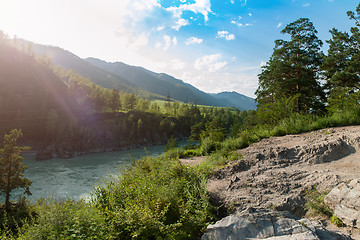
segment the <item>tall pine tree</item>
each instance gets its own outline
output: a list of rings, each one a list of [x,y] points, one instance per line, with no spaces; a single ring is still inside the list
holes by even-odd
[[[323,63],[322,68],[326,82],[325,87],[327,91],[329,104],[329,110],[333,112],[357,107],[360,96],[359,92],[360,88],[360,21],[359,23],[360,15],[360,3],[355,12],[349,11],[348,14],[349,18],[355,21],[355,27],[350,28],[351,34],[339,31],[335,28],[330,31],[332,38],[328,41],[329,47],[328,54],[325,58]]]
[[[299,96],[295,106],[297,112],[316,112],[323,109],[324,95],[319,80],[318,71],[322,61],[323,55],[320,49],[322,45],[322,41],[317,38],[317,31],[311,22],[306,18],[300,18],[300,19],[286,26],[281,33],[290,35],[290,40],[276,40],[273,54],[259,75],[259,86],[255,93],[257,96],[256,100],[258,104],[258,108],[274,103],[281,99],[291,98],[295,96]]]

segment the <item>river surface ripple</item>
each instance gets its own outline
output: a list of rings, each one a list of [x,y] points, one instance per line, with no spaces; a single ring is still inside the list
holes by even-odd
[[[164,149],[164,145],[160,146],[153,146],[142,148],[116,152],[109,152],[88,154],[69,159],[54,159],[43,161],[36,161],[34,156],[25,156],[24,163],[28,168],[24,175],[33,182],[30,188],[32,195],[25,197],[33,202],[40,198],[51,198],[57,200],[64,200],[70,198],[76,200],[89,198],[95,186],[104,184],[104,181],[109,180],[112,176],[121,174],[121,171],[131,166],[131,162],[149,154],[153,156],[161,154]],[[22,195],[22,191],[17,190],[12,192],[11,200],[15,200]],[[1,201],[4,196],[0,196]]]

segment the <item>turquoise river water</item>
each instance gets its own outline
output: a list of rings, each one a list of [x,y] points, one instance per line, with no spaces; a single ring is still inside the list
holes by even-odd
[[[34,156],[25,156],[24,163],[28,168],[24,175],[33,182],[30,188],[32,195],[26,197],[32,201],[35,201],[40,198],[52,198],[56,200],[62,200],[70,198],[76,200],[89,198],[95,186],[104,183],[104,180],[110,179],[112,175],[119,175],[124,168],[128,168],[133,161],[149,154],[155,156],[161,154],[165,147],[163,146],[152,146],[144,148],[134,149],[125,151],[88,154],[69,159],[54,159],[43,161],[36,161]],[[22,191],[17,190],[12,192],[11,199],[15,200],[22,195]]]

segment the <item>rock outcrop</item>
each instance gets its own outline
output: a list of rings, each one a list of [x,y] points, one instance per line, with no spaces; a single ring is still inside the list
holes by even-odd
[[[230,163],[224,168],[215,173],[208,183],[208,189],[213,201],[238,214],[249,208],[256,208],[271,209],[275,211],[287,211],[299,218],[305,215],[306,192],[314,187],[321,192],[329,191],[339,185],[338,190],[332,191],[345,192],[349,194],[344,197],[336,197],[330,194],[327,199],[334,198],[333,205],[337,216],[350,226],[356,227],[360,224],[358,220],[360,216],[359,212],[354,212],[360,210],[359,194],[354,191],[360,188],[356,183],[338,185],[342,182],[349,182],[354,179],[360,179],[360,150],[360,126],[347,127],[333,128],[295,135],[290,135],[265,139],[240,151],[244,158]],[[231,222],[240,215],[236,215],[224,220],[221,224],[226,225],[230,228],[234,226]],[[208,230],[207,235],[217,227],[212,226]],[[236,238],[223,238],[226,239],[244,239],[240,237]],[[351,201],[348,196],[355,196]],[[239,234],[242,231],[236,230]],[[256,215],[248,215],[254,217]]]
[[[345,234],[329,231],[325,231],[325,229],[321,222],[317,221],[311,222],[308,218],[298,219],[288,213],[262,209],[249,209],[242,212],[238,212],[224,218],[213,225],[209,225],[206,232],[201,239],[204,240],[217,240],[221,239],[234,240],[259,239],[284,240],[292,239],[303,240],[317,240],[322,239],[326,240],[351,239],[350,237]]]
[[[324,201],[327,204],[334,210],[334,214],[340,219],[348,226],[359,228],[360,226],[360,179],[353,179],[349,184],[345,183],[340,184],[334,188],[325,196]]]

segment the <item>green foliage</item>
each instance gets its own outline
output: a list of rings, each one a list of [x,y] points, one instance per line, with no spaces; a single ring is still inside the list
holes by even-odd
[[[220,142],[214,140],[210,138],[203,138],[201,144],[199,147],[199,151],[201,155],[208,155],[220,149]]]
[[[181,157],[185,158],[199,156],[199,152],[197,150],[193,149],[188,149],[184,151],[181,155]]]
[[[239,152],[231,151],[229,151],[225,149],[222,149],[218,151],[213,153],[206,157],[206,159],[196,167],[195,167],[199,173],[200,172],[208,177],[209,177],[216,172],[215,171],[223,167],[227,164],[232,161],[239,160],[243,157],[242,156]]]
[[[258,107],[257,114],[260,123],[262,123],[274,124],[285,118],[289,118],[290,117],[297,112],[296,111],[296,110],[299,99],[301,97],[300,94],[296,94],[293,96],[287,97],[283,97],[275,100],[275,101],[270,103],[266,103]]]
[[[72,200],[68,200],[64,202],[60,202],[40,200],[35,204],[35,210],[36,216],[26,223],[24,225],[20,230],[19,239],[29,240],[36,239],[111,239],[104,216],[95,208],[84,202],[76,202]]]
[[[335,215],[330,207],[324,203],[324,198],[326,195],[326,193],[322,193],[318,192],[314,185],[312,189],[306,191],[306,193],[305,197],[307,201],[306,204],[306,209],[308,210],[307,215],[313,216],[315,215],[319,215],[328,217],[332,223],[339,227],[343,227],[345,225],[344,224],[341,219],[340,219]]]
[[[323,215],[329,217],[331,217],[333,214],[332,210],[324,203],[324,198],[326,195],[326,193],[322,193],[318,192],[316,188],[314,187],[311,189],[306,191],[305,196],[307,200],[306,207],[310,212],[308,214],[312,215],[317,214]]]
[[[5,196],[5,207],[7,211],[10,211],[10,194],[13,189],[23,188],[25,194],[31,194],[29,188],[31,182],[29,179],[25,178],[23,174],[27,167],[22,163],[23,157],[20,155],[25,151],[30,150],[30,147],[19,147],[17,144],[18,139],[22,137],[22,131],[17,129],[12,129],[9,134],[5,134],[3,142],[2,148],[0,148],[0,190]]]
[[[13,204],[11,207],[10,211],[6,211],[5,212],[3,208],[0,208],[0,240],[1,238],[1,232],[2,230],[2,234],[5,239],[10,239],[11,236],[16,236],[23,223],[31,219],[34,214],[35,214],[33,209],[31,205],[26,201],[25,197],[22,197],[18,199],[17,203]]]
[[[206,227],[206,223],[212,219],[211,208],[206,190],[206,181],[204,177],[191,168],[181,165],[179,161],[163,157],[155,158],[147,157],[135,163],[133,167],[114,180],[107,182],[105,187],[98,187],[95,193],[95,205],[104,213],[111,232],[119,239],[192,239],[199,238]]]
[[[168,141],[165,147],[164,151],[166,152],[170,150],[178,147],[177,141],[175,137],[173,136],[171,136]]]
[[[338,218],[334,213],[330,218],[330,221],[334,224],[339,227],[344,227],[345,225],[342,221],[342,220]]]
[[[208,141],[216,142],[220,142],[224,140],[225,138],[225,129],[222,125],[222,122],[217,118],[216,118],[211,121],[207,122],[205,125],[205,130],[201,131],[200,137],[201,141],[204,141],[205,139]]]
[[[320,49],[322,45],[322,41],[318,39],[316,30],[312,23],[308,18],[301,18],[300,19],[287,25],[281,32],[290,35],[290,41],[280,40],[276,40],[273,54],[259,75],[259,86],[255,93],[257,96],[257,101],[260,107],[267,104],[275,103],[281,99],[288,99],[299,94],[302,97],[297,99],[295,111],[300,112],[316,112],[323,109],[324,94],[318,80],[318,70],[322,60],[323,55]]]

